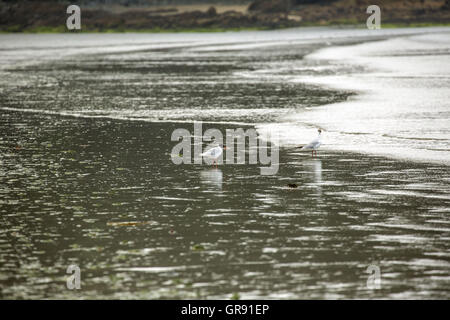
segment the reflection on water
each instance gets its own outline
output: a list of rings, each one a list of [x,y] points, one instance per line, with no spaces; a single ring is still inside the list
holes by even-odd
[[[111,35],[105,43],[109,54],[97,50],[98,35],[82,35],[82,39],[91,39],[95,45],[89,55],[77,55],[54,61],[47,56],[45,62],[29,65],[2,63],[0,85],[0,298],[92,298],[122,299],[137,298],[229,298],[237,292],[242,298],[449,298],[450,263],[450,231],[448,218],[450,203],[450,168],[437,164],[425,164],[319,150],[317,160],[308,154],[281,149],[279,173],[273,176],[261,176],[258,165],[220,165],[217,169],[207,165],[174,165],[171,160],[171,134],[177,127],[193,131],[192,123],[163,122],[168,119],[181,121],[200,119],[223,123],[213,125],[223,132],[234,126],[228,122],[274,123],[278,116],[304,110],[321,104],[345,100],[349,94],[312,87],[288,81],[301,75],[332,74],[343,70],[301,60],[303,56],[320,45],[303,42],[251,49],[218,50],[207,41],[218,35],[170,35],[171,44],[135,44],[134,50],[111,46],[130,35]],[[80,265],[82,277],[82,290],[75,292],[66,289],[66,268],[71,264]],[[382,273],[382,289],[374,291],[366,288],[369,264],[379,265]],[[36,53],[26,47],[16,50],[7,42],[6,61],[18,61]],[[37,56],[41,58],[47,55],[46,46],[55,46],[50,35],[35,39],[41,48]],[[196,38],[202,45],[191,43],[185,48],[172,48],[183,37]],[[273,40],[282,33],[261,33]],[[286,31],[292,39],[300,31]],[[368,31],[347,31],[347,35],[363,33]],[[83,52],[73,44],[71,53]],[[10,109],[40,111],[36,113],[14,111]],[[238,35],[219,35],[228,39]],[[137,37],[144,42],[148,34]]]
[[[212,186],[218,190],[222,190],[222,183],[223,175],[221,170],[217,168],[212,168],[214,169],[204,170],[200,172],[201,181],[205,184]]]
[[[322,162],[321,160],[317,158],[318,159],[307,160],[302,163],[305,169],[305,170],[309,170],[312,174],[311,181],[313,182],[312,185],[315,189],[318,197],[322,196]]]
[[[7,112],[1,116],[0,212],[2,219],[0,234],[0,281],[3,297],[22,298],[228,298],[237,291],[242,298],[378,298],[448,297],[450,230],[448,226],[449,186],[450,173],[447,167],[401,162],[380,158],[338,153],[321,152],[318,159],[312,159],[306,154],[281,150],[280,169],[277,176],[260,176],[258,166],[242,165],[223,165],[218,169],[207,166],[175,165],[170,161],[170,132],[181,125],[62,118]],[[65,288],[66,267],[74,263],[80,266],[82,274],[82,290],[76,293]],[[376,263],[382,270],[382,290],[367,290],[367,265]],[[298,184],[296,189],[286,189],[286,183]]]

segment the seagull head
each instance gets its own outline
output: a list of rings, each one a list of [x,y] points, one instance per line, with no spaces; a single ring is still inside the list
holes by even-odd
[[[220,145],[217,141],[216,139],[212,139],[211,144],[210,142],[210,146],[215,147],[220,146]]]
[[[212,139],[211,144],[210,142],[209,147],[213,148],[215,147],[219,147],[223,149],[224,150],[226,150],[226,146],[225,146],[217,141],[216,139]]]

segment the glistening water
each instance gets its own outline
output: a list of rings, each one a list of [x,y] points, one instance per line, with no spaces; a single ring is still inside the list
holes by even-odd
[[[446,38],[449,28],[380,30],[379,34],[363,30],[310,28],[268,32],[248,32],[216,34],[1,35],[0,120],[0,287],[2,299],[33,298],[91,298],[104,299],[221,298],[315,299],[348,298],[450,298],[450,208],[450,172],[445,152],[448,147],[448,101],[442,101],[443,90],[434,91],[422,86],[425,107],[433,99],[440,116],[428,138],[439,145],[439,156],[429,158],[383,154],[381,146],[410,141],[422,151],[421,134],[380,142],[375,128],[389,128],[395,116],[383,118],[377,109],[373,118],[378,123],[362,132],[350,127],[351,134],[342,131],[345,116],[336,111],[334,123],[322,113],[342,105],[358,126],[359,87],[348,86],[351,80],[362,82],[360,75],[367,71],[364,65],[345,61],[338,63],[311,58],[335,47],[348,48],[430,36]],[[204,120],[204,129],[258,128],[262,134],[268,128],[291,134],[280,149],[279,170],[276,175],[260,175],[260,165],[175,165],[171,160],[171,133],[179,127],[193,132],[193,120]],[[324,143],[315,159],[288,144],[307,142],[318,126],[324,127]],[[68,290],[66,268],[73,263],[81,268],[81,290]],[[381,268],[381,289],[374,289],[367,286],[371,264]],[[448,68],[448,51],[434,45],[421,58],[431,55]],[[411,128],[419,127],[424,111],[413,107],[412,112],[418,119]],[[426,133],[437,114],[429,113],[422,130]],[[365,100],[361,104],[363,121],[370,119]],[[345,78],[340,88],[329,83],[337,76]],[[357,146],[369,145],[375,148],[358,152]],[[408,88],[417,81],[397,82]],[[441,76],[441,87],[448,85],[448,78]]]

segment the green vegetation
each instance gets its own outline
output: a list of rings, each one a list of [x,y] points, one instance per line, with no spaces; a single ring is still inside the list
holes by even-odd
[[[205,250],[205,247],[203,245],[199,244],[195,244],[192,248],[192,250],[197,251]]]
[[[0,33],[194,33],[219,32],[242,31],[248,31],[269,30],[273,28],[265,27],[253,27],[231,28],[188,28],[166,29],[159,28],[145,29],[124,29],[120,28],[116,29],[83,28],[82,30],[68,30],[65,26],[53,27],[37,27],[26,29],[21,30],[20,26],[16,26],[10,27],[4,30],[0,30]]]
[[[58,33],[71,32],[73,31],[68,31],[65,25],[57,26],[59,27],[42,26],[25,29],[18,25],[13,25],[15,26],[10,26],[3,30],[0,30],[0,33]]]
[[[233,293],[231,297],[229,298],[232,300],[240,300],[240,296],[239,293]]]
[[[422,23],[381,23],[381,28],[396,28],[415,27],[427,27],[446,26],[450,26],[450,22],[444,23],[424,22]]]
[[[303,22],[302,25],[304,27],[331,26],[352,26],[362,28],[366,28],[366,24],[359,22],[354,19],[337,19],[339,20],[334,20],[321,23],[307,22]],[[425,27],[450,26],[450,22],[446,23],[434,22],[408,23],[399,22],[397,23],[385,23],[381,22],[381,28],[392,28]]]
[[[67,30],[66,26],[52,27],[37,27],[21,30],[20,26],[12,26],[0,31],[0,33],[195,33],[245,31],[254,31],[269,30],[284,29],[287,27],[268,28],[270,27],[253,27],[231,28],[188,28],[166,29],[159,28],[145,29],[109,29],[87,28],[80,30]],[[353,19],[340,19],[322,23],[303,22],[300,27],[334,26],[351,26],[365,28],[365,24],[359,23]],[[419,27],[450,26],[450,22],[446,23],[425,22],[421,23],[381,23],[381,28],[396,28]]]

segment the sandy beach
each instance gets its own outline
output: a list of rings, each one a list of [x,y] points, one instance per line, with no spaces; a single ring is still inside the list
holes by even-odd
[[[65,35],[1,35],[0,96],[0,294],[2,299],[179,299],[374,299],[448,299],[450,278],[449,211],[450,201],[448,71],[449,63],[448,28],[371,30],[332,28],[305,28],[274,31],[214,34],[120,35],[75,34],[69,38]],[[276,131],[281,135],[279,170],[276,175],[260,175],[260,165],[175,165],[171,160],[171,133],[180,127],[193,132],[193,121],[203,121],[204,129],[256,128],[261,136]],[[316,158],[292,147],[310,140],[319,126],[324,129],[324,140]],[[82,271],[82,291],[66,289],[66,269],[69,264],[78,264]],[[381,290],[367,288],[368,266],[379,266],[382,275]],[[408,57],[402,66],[395,58]],[[411,73],[408,63],[416,65]]]

